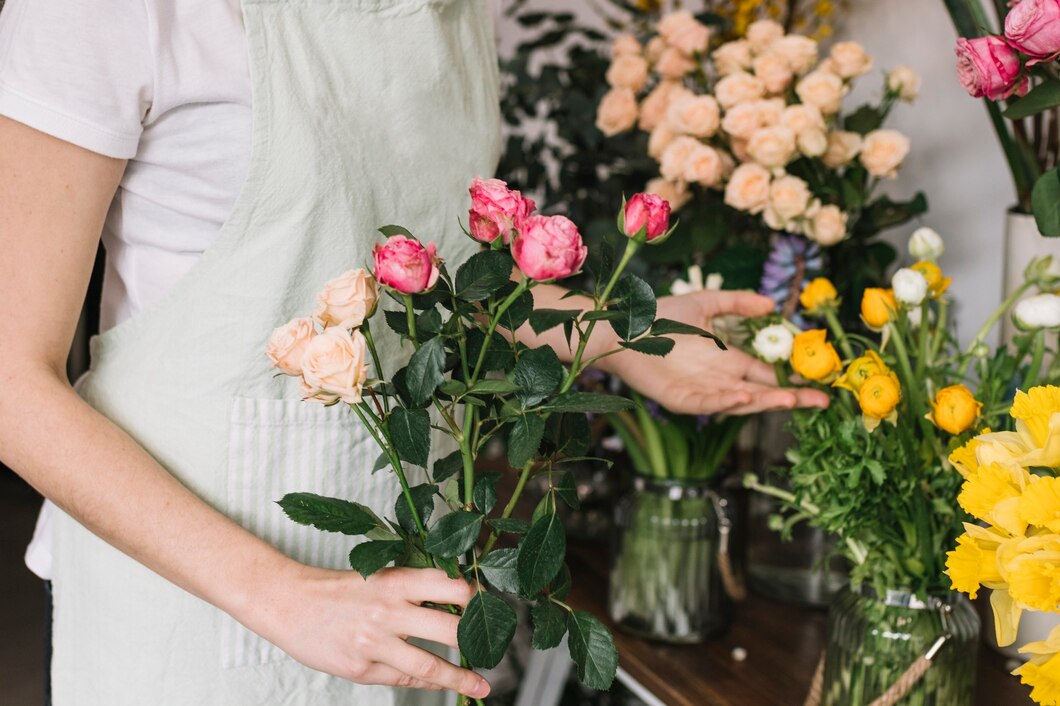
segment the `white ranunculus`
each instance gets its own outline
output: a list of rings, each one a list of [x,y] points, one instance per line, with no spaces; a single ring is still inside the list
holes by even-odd
[[[907,315],[907,319],[910,325],[914,329],[919,329],[922,322],[923,314],[923,308],[917,307],[909,310]]]
[[[756,353],[765,361],[771,363],[781,362],[790,359],[795,335],[785,326],[781,324],[774,324],[761,329],[756,335],[753,341],[753,347]]]
[[[934,262],[944,253],[944,243],[942,238],[934,229],[927,227],[921,227],[912,234],[908,244],[909,253],[917,260]]]
[[[911,307],[920,305],[928,293],[928,283],[926,279],[921,273],[909,268],[900,268],[892,278],[892,288],[896,299],[903,304]]]
[[[1042,293],[1022,300],[1015,306],[1012,316],[1017,326],[1025,330],[1050,329],[1060,328],[1060,296],[1049,293]]]

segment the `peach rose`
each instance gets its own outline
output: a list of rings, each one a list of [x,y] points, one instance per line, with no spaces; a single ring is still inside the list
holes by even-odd
[[[759,164],[768,169],[780,168],[788,164],[797,152],[796,134],[787,127],[779,125],[773,127],[763,128],[754,133],[748,143],[747,150],[752,159]]]
[[[649,156],[657,161],[661,161],[664,152],[678,135],[669,126],[664,123],[654,128],[650,134],[647,148]]]
[[[666,80],[661,82],[652,89],[641,103],[640,109],[639,128],[651,133],[663,120],[675,90],[679,88],[686,91],[677,81]]]
[[[806,224],[806,235],[815,242],[826,247],[835,245],[846,237],[848,216],[835,205],[827,205],[817,209]]]
[[[843,81],[838,75],[818,69],[808,74],[799,81],[796,86],[796,93],[802,103],[816,106],[825,116],[837,114],[840,109],[845,87]]]
[[[756,101],[738,104],[727,111],[720,125],[725,133],[735,138],[747,139],[763,126],[761,120],[761,114]]]
[[[770,194],[771,173],[759,164],[747,163],[741,165],[734,170],[725,190],[724,202],[735,209],[753,214],[761,213],[768,203]]]
[[[716,72],[720,76],[724,76],[751,68],[753,58],[750,43],[746,40],[734,40],[721,45],[713,52],[712,56]]]
[[[727,109],[744,102],[756,100],[763,97],[765,93],[765,85],[761,80],[747,72],[736,72],[721,79],[715,86],[715,97],[722,106]]]
[[[907,66],[897,66],[887,74],[887,88],[901,100],[907,102],[913,102],[919,97],[922,81],[920,75],[913,69]]]
[[[797,136],[797,144],[799,152],[805,156],[813,158],[821,157],[827,151],[828,145],[828,139],[827,135],[823,129],[813,128],[804,131]]]
[[[294,319],[273,331],[267,342],[266,354],[273,365],[287,375],[297,376],[302,374],[302,362],[309,343],[317,334],[313,319],[308,317]]]
[[[896,130],[875,130],[864,137],[859,157],[862,164],[871,175],[877,177],[895,177],[900,166],[910,150],[910,140]]]
[[[693,137],[685,136],[678,136],[673,139],[663,152],[660,163],[660,172],[663,177],[673,181],[684,179],[685,169],[693,152],[703,144]]]
[[[770,210],[778,216],[782,223],[787,223],[805,214],[812,199],[812,194],[807,183],[798,177],[787,175],[774,180],[770,186],[769,205]]]
[[[624,33],[615,38],[611,48],[611,55],[613,59],[623,55],[639,55],[642,50],[641,44],[632,34]]]
[[[790,69],[796,74],[800,75],[810,70],[818,60],[819,56],[818,43],[811,38],[795,34],[790,34],[779,39],[771,45],[770,51],[783,57],[787,62]]]
[[[710,29],[695,19],[690,11],[677,11],[669,14],[661,19],[657,26],[659,33],[668,44],[691,56],[705,51],[709,43]]]
[[[750,162],[752,161],[747,149],[748,139],[733,138],[730,142],[730,150],[737,160],[741,163]]]
[[[785,35],[785,30],[781,24],[772,20],[759,20],[749,25],[746,32],[746,39],[756,53],[762,53],[768,49]]]
[[[610,86],[618,88],[629,88],[635,92],[639,91],[645,86],[648,76],[648,61],[638,54],[624,54],[615,57],[605,75],[605,79]]]
[[[331,404],[341,401],[350,404],[360,403],[362,396],[362,387],[367,379],[366,342],[360,331],[348,332],[342,329],[332,328],[313,338],[307,347],[303,360],[302,374],[303,378],[302,394],[304,398]]]
[[[784,92],[792,82],[794,75],[785,58],[774,52],[770,51],[760,55],[754,59],[753,68],[755,76],[761,80],[767,93],[775,95]]]
[[[861,44],[851,41],[837,42],[831,49],[830,56],[834,70],[841,78],[850,79],[864,75],[870,71],[873,65],[873,59],[865,51]]]
[[[636,123],[638,116],[638,108],[634,91],[628,88],[613,88],[604,95],[598,108],[596,126],[604,135],[609,137],[631,129]]]
[[[654,63],[654,68],[662,77],[670,79],[681,79],[695,69],[697,65],[693,59],[675,47],[666,47]]]
[[[827,147],[822,159],[826,166],[832,169],[836,169],[845,166],[854,160],[860,151],[863,140],[859,134],[847,131],[833,131],[827,134]]]
[[[691,200],[692,196],[685,183],[681,182],[673,182],[660,177],[651,180],[647,183],[644,189],[645,193],[649,193],[657,195],[669,202],[672,211],[677,211],[685,205]]]
[[[819,110],[814,106],[806,104],[794,104],[785,108],[780,119],[780,124],[792,130],[797,136],[809,130],[825,130],[825,121]]]
[[[716,133],[720,125],[720,109],[717,102],[712,96],[703,96],[685,97],[671,102],[667,111],[667,124],[676,132],[703,138],[710,137]]]
[[[650,63],[654,64],[658,62],[667,46],[663,38],[658,35],[649,40],[645,47],[644,54]]]
[[[759,100],[754,103],[759,113],[759,116],[762,127],[771,127],[780,124],[782,119],[785,108],[785,101],[780,98],[773,98],[769,99]]]
[[[377,289],[375,279],[363,268],[348,271],[326,283],[322,291],[318,292],[313,318],[322,328],[337,327],[344,329],[358,328],[374,313],[377,302]]]
[[[709,146],[700,144],[691,151],[685,166],[684,175],[685,181],[697,183],[703,186],[712,187],[719,186],[725,176],[725,164],[717,150]]]

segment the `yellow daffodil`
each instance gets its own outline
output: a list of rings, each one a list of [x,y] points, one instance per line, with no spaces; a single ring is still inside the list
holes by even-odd
[[[984,465],[995,463],[1005,466],[1023,466],[1022,460],[1034,450],[1030,442],[1029,435],[1022,435],[1016,432],[995,432],[989,433],[983,432],[975,438],[980,442],[975,451],[976,458],[979,465]]]
[[[1060,604],[1060,536],[1050,534],[1022,539],[1012,546],[1007,546],[999,554],[1000,565],[1012,599],[1029,608],[1050,612],[1055,611]]]
[[[1060,479],[1053,477],[1045,477],[1031,476],[1030,481],[1024,489],[1020,499],[1019,508],[1019,514],[1021,519],[1031,525],[1045,528],[1054,533],[1060,533]]]
[[[814,329],[798,334],[794,340],[791,357],[791,364],[796,373],[809,380],[825,383],[831,382],[842,368],[842,363],[834,347],[826,341],[827,333],[822,329]]]
[[[800,303],[806,312],[811,315],[821,315],[826,308],[834,308],[838,302],[838,293],[834,285],[828,278],[818,277],[810,282],[803,290],[799,299]]]
[[[867,430],[871,432],[879,426],[880,422],[885,420],[893,424],[897,422],[897,406],[901,399],[901,388],[895,375],[891,371],[873,375],[864,381],[858,394],[858,400],[863,416],[863,421]]]
[[[1020,620],[1024,606],[1013,599],[1006,588],[993,589],[990,597],[990,601],[995,623],[995,636],[998,645],[1004,647],[1012,644],[1017,637]]]
[[[934,262],[922,261],[913,265],[911,269],[922,274],[927,281],[929,294],[933,298],[938,298],[944,293],[952,283],[952,279],[944,277],[939,267]]]
[[[892,290],[879,288],[867,288],[864,292],[861,304],[861,317],[867,327],[877,332],[883,329],[894,317],[897,310],[897,304]]]
[[[833,387],[845,389],[856,394],[860,392],[863,383],[871,376],[888,372],[889,368],[875,351],[869,350],[864,355],[851,361],[847,368],[839,378],[833,383]]]
[[[978,589],[984,584],[1001,582],[1002,578],[998,567],[997,554],[999,543],[981,540],[966,533],[957,538],[957,546],[953,551],[947,552],[946,573],[951,579],[951,587],[955,590],[967,593],[971,599],[977,598]]]
[[[1036,445],[1041,447],[1046,444],[1049,434],[1049,422],[1054,414],[1060,413],[1060,386],[1036,386],[1026,392],[1017,391],[1010,413],[1012,417],[1024,423],[1034,439]]]
[[[1060,653],[1060,626],[1052,630],[1046,640],[1030,643],[1020,648],[1019,652],[1031,655],[1030,660],[1013,671],[1014,675],[1020,676],[1022,683],[1032,687],[1031,698],[1037,703],[1052,706],[1060,706]]]
[[[985,429],[980,435],[971,439],[964,445],[954,450],[949,457],[949,461],[960,474],[966,479],[977,469],[979,465],[977,459],[977,448],[984,444],[980,436],[990,433],[989,429]]]
[[[974,424],[979,415],[982,404],[976,400],[968,388],[962,384],[957,384],[940,389],[932,401],[932,410],[927,417],[939,428],[953,435],[961,434]]]
[[[1020,496],[1029,479],[1029,473],[1023,468],[993,463],[979,466],[963,485],[957,499],[959,505],[973,517],[990,523],[1013,535],[1024,535],[1027,523],[1020,519],[1019,512]]]

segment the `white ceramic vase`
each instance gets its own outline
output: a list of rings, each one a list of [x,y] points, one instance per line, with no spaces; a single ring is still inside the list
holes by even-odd
[[[1011,210],[1007,213],[1006,220],[1004,258],[1004,274],[1002,299],[1006,298],[1023,283],[1024,270],[1033,258],[1048,255],[1060,260],[1060,238],[1046,238],[1040,234],[1033,216]],[[1004,341],[1010,341],[1016,330],[1010,317],[1005,317],[1002,326],[1002,336]]]

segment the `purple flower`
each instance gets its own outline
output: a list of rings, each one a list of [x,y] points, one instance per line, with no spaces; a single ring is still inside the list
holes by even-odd
[[[805,329],[809,325],[798,312],[798,298],[802,290],[809,281],[820,274],[823,268],[823,260],[820,249],[815,243],[798,235],[779,233],[773,237],[771,251],[764,266],[759,292],[777,301],[777,310],[798,326]]]

